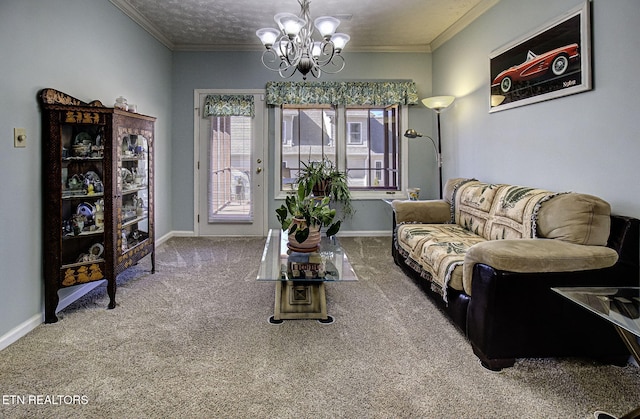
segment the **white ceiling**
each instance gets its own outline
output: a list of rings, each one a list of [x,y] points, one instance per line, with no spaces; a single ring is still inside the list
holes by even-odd
[[[311,18],[328,15],[340,17],[347,14],[351,19],[342,19],[338,31],[349,34],[352,38],[344,51],[374,51],[431,52],[500,0],[312,0],[310,6]],[[297,0],[109,0],[171,50],[259,50],[263,48],[255,34],[256,30],[263,27],[276,27],[272,16],[280,12],[300,13],[300,7]]]

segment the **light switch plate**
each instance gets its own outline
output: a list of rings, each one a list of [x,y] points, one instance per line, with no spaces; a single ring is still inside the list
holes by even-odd
[[[26,129],[22,128],[14,128],[14,147],[19,148],[27,147],[26,146]]]

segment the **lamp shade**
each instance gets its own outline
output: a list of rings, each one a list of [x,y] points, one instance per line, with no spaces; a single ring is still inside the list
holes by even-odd
[[[256,34],[260,39],[262,43],[266,48],[272,46],[280,34],[278,30],[271,28],[263,28],[256,31]]]
[[[502,95],[491,95],[490,99],[491,101],[491,107],[494,107],[499,105],[504,101],[506,97]]]
[[[438,112],[448,107],[452,104],[455,99],[455,96],[436,96],[423,99],[422,102],[425,106]]]
[[[320,33],[323,38],[330,38],[335,32],[340,23],[340,20],[334,17],[330,16],[323,16],[315,19],[314,24],[317,29]]]
[[[415,129],[410,128],[408,129],[407,129],[404,135],[405,137],[410,138],[415,138],[422,137],[422,134],[417,132]]]
[[[342,50],[349,41],[350,40],[350,36],[346,34],[342,33],[337,33],[332,36],[331,41],[333,42],[335,50],[338,53],[342,51]]]
[[[298,35],[303,26],[306,24],[305,20],[293,14],[289,13],[280,13],[275,15],[274,19],[284,33],[288,35],[291,39]]]

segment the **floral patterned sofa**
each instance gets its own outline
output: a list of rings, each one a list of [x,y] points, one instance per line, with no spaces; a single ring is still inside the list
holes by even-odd
[[[396,263],[418,282],[467,337],[475,353],[485,367],[496,370],[513,365],[516,358],[585,356],[619,364],[627,361],[629,354],[611,325],[551,291],[551,287],[584,286],[638,286],[640,278],[639,249],[640,219],[611,215],[609,203],[594,196],[576,193],[557,193],[536,188],[513,185],[484,183],[473,179],[451,179],[446,183],[444,199],[428,201],[393,201],[394,214],[392,254]]]

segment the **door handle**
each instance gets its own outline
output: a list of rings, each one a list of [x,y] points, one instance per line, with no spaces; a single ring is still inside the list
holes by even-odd
[[[257,175],[258,174],[262,172],[262,168],[260,167],[259,166],[256,170]]]

